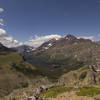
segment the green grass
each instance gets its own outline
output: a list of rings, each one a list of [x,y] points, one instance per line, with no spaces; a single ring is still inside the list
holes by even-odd
[[[100,88],[94,87],[90,86],[92,87],[85,87],[79,88],[69,87],[57,86],[57,87],[49,89],[50,90],[45,91],[40,94],[40,97],[51,98],[56,98],[57,96],[58,95],[62,93],[67,92],[76,91],[76,95],[79,96],[88,96],[92,97],[98,94],[100,94]]]
[[[0,66],[4,66],[12,63],[13,62],[19,63],[17,62],[22,61],[22,59],[20,55],[17,53],[13,52],[5,55],[0,55]]]
[[[100,88],[92,87],[82,87],[84,88],[80,88],[79,90],[80,91],[75,93],[79,96],[91,96],[91,97],[96,95],[99,94],[100,94]]]
[[[13,51],[8,53],[8,51],[6,52],[7,51],[2,51],[6,53],[1,55],[0,56],[0,97],[3,97],[11,93],[13,90],[21,88],[25,88],[28,87],[29,84],[27,78],[29,77],[27,77],[29,73],[30,72],[36,69],[35,68],[35,67],[30,64],[26,62],[24,62],[23,58],[18,53],[14,52]],[[17,66],[21,71],[15,69],[13,65],[15,65],[14,64],[19,66]],[[23,71],[25,72],[27,73],[23,73]],[[29,76],[30,80],[33,80],[30,78]]]
[[[89,68],[87,65],[83,67],[78,70],[78,72],[83,72],[84,70],[88,70]]]
[[[43,92],[43,93],[40,94],[40,97],[53,98],[54,98],[59,94],[66,92],[69,92],[74,88],[70,87],[57,86],[57,87],[51,89]]]
[[[32,65],[35,65],[39,71],[39,72],[43,74],[40,75],[48,77],[48,79],[54,81],[52,82],[57,81],[57,78],[58,80],[60,76],[70,71],[79,69],[80,68],[84,66],[83,62],[80,62],[76,60],[76,59],[71,56],[72,57],[67,57],[62,59],[58,58],[60,59],[53,58],[48,60],[44,60],[46,59],[46,57],[44,58],[40,57],[42,58],[38,58],[37,55],[35,59],[34,55],[32,59],[31,57],[32,63]],[[54,65],[57,65],[57,67],[54,67]],[[28,59],[27,57],[26,59]]]

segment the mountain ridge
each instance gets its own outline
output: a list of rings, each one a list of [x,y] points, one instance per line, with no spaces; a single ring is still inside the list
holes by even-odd
[[[36,50],[30,52],[25,55],[23,55],[25,60],[31,63],[36,66],[37,66],[37,67],[41,72],[42,70],[43,75],[48,75],[46,76],[51,77],[55,79],[54,77],[54,73],[56,78],[59,78],[59,76],[72,70],[75,70],[85,65],[87,65],[91,64],[92,59],[93,55],[92,57],[90,50],[91,51],[92,49],[93,53],[94,51],[97,57],[99,55],[95,52],[98,52],[99,54],[100,45],[99,45],[95,42],[88,39],[84,39],[80,38],[80,39],[72,35],[68,35],[65,37],[61,38],[57,40],[53,39],[48,41],[48,42],[43,43],[40,47],[36,48]]]
[[[4,46],[0,43],[0,97],[4,97],[4,96],[9,94],[10,93],[14,90],[19,88],[23,88],[28,87],[29,83],[28,81],[30,76],[32,73],[30,75],[28,71],[31,71],[29,72],[36,70],[36,68],[30,64],[26,62],[24,62],[23,58],[20,54],[15,51]]]

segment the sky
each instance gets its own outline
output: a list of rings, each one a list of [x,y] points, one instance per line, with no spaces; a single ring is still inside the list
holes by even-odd
[[[0,37],[2,38],[0,39],[4,38],[4,40],[0,40],[5,42],[7,40],[6,44],[8,45],[8,43],[13,42],[16,43],[12,45],[14,45],[22,42],[27,43],[30,41],[33,41],[39,38],[39,40],[42,36],[42,39],[47,36],[52,37],[53,35],[53,38],[57,36],[57,37],[64,36],[68,34],[72,34],[78,37],[84,37],[88,38],[88,37],[97,41],[99,41],[100,39],[100,0],[0,0],[0,34],[4,33]]]

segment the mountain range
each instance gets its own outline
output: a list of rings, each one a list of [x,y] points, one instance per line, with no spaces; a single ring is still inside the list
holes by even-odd
[[[78,69],[83,66],[86,65],[91,65],[91,64],[99,62],[100,61],[96,61],[97,59],[99,60],[100,58],[99,56],[100,52],[100,46],[99,42],[92,41],[88,39],[78,38],[72,35],[68,35],[64,37],[57,40],[56,39],[52,39],[47,42],[44,43],[39,47],[34,50],[26,53],[25,51],[23,54],[23,56],[25,60],[26,61],[36,66],[37,66],[40,71],[42,70],[44,75],[48,74],[46,75],[53,78],[57,78],[64,73],[68,72],[72,70]],[[54,75],[55,74],[57,75]]]
[[[49,80],[44,79],[46,83],[50,82],[54,83],[55,82],[63,83],[64,82],[68,83],[70,82],[70,77],[71,77],[76,81],[72,83],[75,84],[78,82],[81,82],[81,78],[84,78],[84,74],[86,78],[86,74],[87,72],[88,79],[92,77],[96,77],[94,73],[98,71],[96,70],[100,70],[100,55],[100,43],[98,42],[92,41],[88,39],[78,38],[72,35],[67,35],[67,36],[57,39],[52,39],[44,43],[39,47],[37,48],[31,47],[27,45],[23,45],[19,47],[12,48],[8,48],[4,46],[0,42],[0,97],[2,97],[9,94],[10,93],[14,90],[19,88],[23,88],[28,87],[32,82],[31,86],[34,83],[34,85],[36,81],[34,82],[35,79],[37,80],[45,77]],[[78,78],[77,79],[72,77],[73,73],[77,74],[78,76]],[[95,83],[95,79],[91,81]],[[88,84],[89,81],[84,81]],[[44,82],[40,82],[39,85],[43,83]],[[92,69],[93,73],[89,70]],[[91,72],[92,74],[90,75],[89,73]],[[99,75],[97,78],[98,78],[99,81]],[[82,71],[82,72],[80,71],[81,69]],[[91,83],[90,81],[89,85]],[[68,81],[69,78],[69,82]]]

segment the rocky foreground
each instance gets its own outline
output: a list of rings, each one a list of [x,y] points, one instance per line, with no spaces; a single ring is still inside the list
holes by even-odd
[[[28,91],[26,92],[24,92],[21,94],[22,91],[21,90],[18,97],[17,94],[14,96],[8,96],[4,99],[0,99],[1,100],[100,100],[100,88],[98,87],[90,86],[92,87],[79,87],[81,88],[71,87],[65,86],[64,84],[61,86],[57,86],[53,84],[52,85],[44,86],[39,86],[41,87],[34,89],[30,89],[32,90],[31,92],[30,90],[31,95],[30,96],[25,93],[30,92]],[[25,91],[24,89],[23,91]]]
[[[44,82],[40,82],[39,85],[36,81],[36,84],[38,84],[37,87],[34,87],[26,88],[26,90],[20,91],[22,90],[17,91],[13,96],[9,96],[10,98],[7,97],[4,99],[1,100],[61,100],[59,99],[64,100],[100,100],[100,83],[99,78],[100,74],[99,72],[95,74],[96,76],[95,81],[96,79],[96,84],[93,77],[92,79],[93,76],[94,78],[94,74],[90,76],[90,72],[92,73],[91,69],[88,67],[84,67],[78,70],[72,71],[62,76],[61,77],[56,84],[52,83],[46,84],[48,82],[45,82],[46,79],[44,81]],[[20,96],[17,96],[17,92],[18,94]],[[43,83],[44,83],[44,85],[40,84]]]

